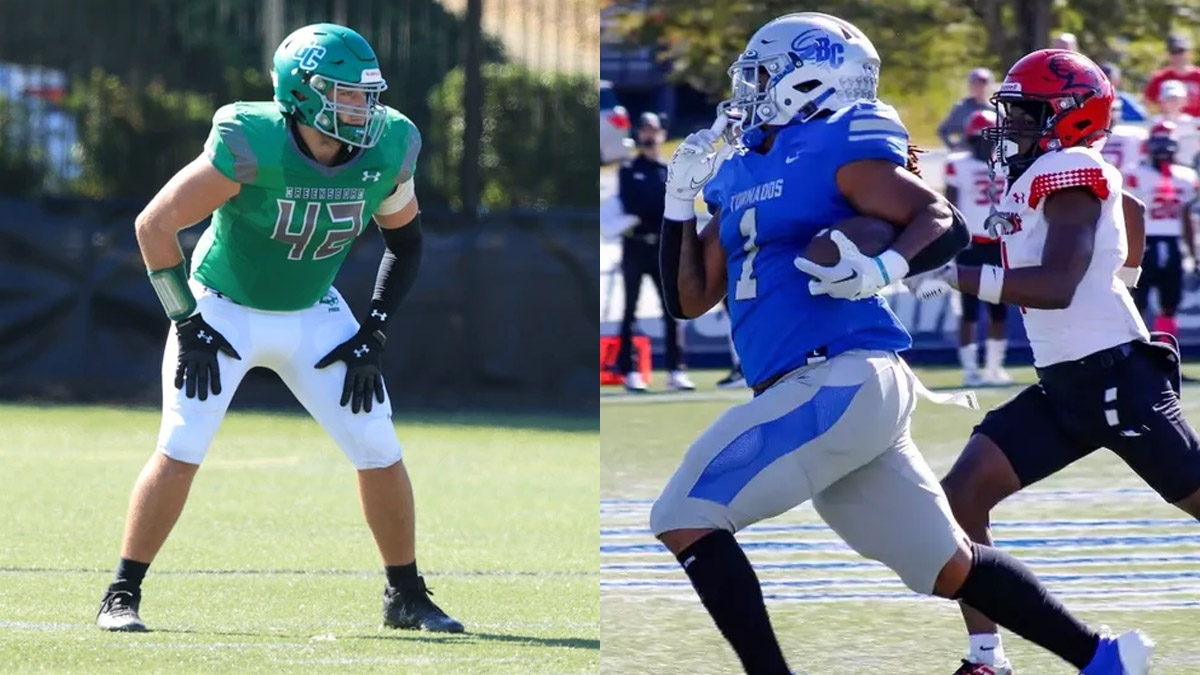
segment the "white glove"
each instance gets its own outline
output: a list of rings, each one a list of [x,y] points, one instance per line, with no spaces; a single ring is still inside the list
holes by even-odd
[[[910,292],[920,300],[926,300],[948,293],[957,288],[957,264],[953,261],[934,270],[905,279],[903,282]]]
[[[819,265],[801,256],[796,257],[793,264],[802,272],[814,277],[808,284],[811,295],[827,294],[833,298],[857,300],[871,296],[894,281],[903,279],[909,268],[907,260],[899,253],[890,249],[873,258],[863,254],[852,241],[841,232],[834,229],[829,236],[838,248],[840,256],[838,263],[832,266]]]
[[[1185,275],[1190,275],[1196,272],[1197,266],[1196,259],[1185,254],[1182,258],[1181,262],[1182,270]]]
[[[715,147],[728,123],[728,117],[720,114],[711,128],[698,131],[689,135],[676,149],[668,165],[664,216],[670,220],[684,221],[695,217],[694,200],[705,184],[715,175],[718,164],[733,152],[733,146],[727,143],[718,151]]]

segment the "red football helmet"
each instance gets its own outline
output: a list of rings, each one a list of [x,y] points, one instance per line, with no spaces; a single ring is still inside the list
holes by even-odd
[[[985,129],[992,128],[997,126],[997,116],[995,112],[990,110],[978,110],[969,115],[964,126],[965,135],[969,138],[982,136]]]
[[[999,125],[987,133],[1001,144],[1000,161],[1011,168],[1021,169],[1045,152],[1081,145],[1090,145],[1106,136],[1111,119],[1115,91],[1100,67],[1080,53],[1065,50],[1045,49],[1030,53],[1013,65],[991,101],[997,106]],[[1034,145],[1023,152],[1018,151],[1018,142],[1031,139]]]

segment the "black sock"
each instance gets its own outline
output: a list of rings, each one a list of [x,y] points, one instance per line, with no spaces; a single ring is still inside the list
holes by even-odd
[[[731,532],[719,529],[699,539],[677,556],[697,593],[719,629],[738,655],[748,675],[788,675],[789,671],[770,623],[759,582],[753,569]]]
[[[115,574],[114,582],[109,586],[112,588],[119,588],[132,591],[140,590],[141,584],[149,567],[150,563],[139,562],[122,557],[119,561]]]
[[[1063,605],[1048,591],[1027,567],[1013,557],[997,549],[973,542],[974,563],[956,597],[1006,628],[1056,654],[1081,671],[1090,663],[1098,646],[1098,636],[1067,611]]]
[[[415,559],[413,562],[405,565],[385,566],[385,570],[387,579],[387,584],[395,589],[407,588],[415,585],[418,575]]]

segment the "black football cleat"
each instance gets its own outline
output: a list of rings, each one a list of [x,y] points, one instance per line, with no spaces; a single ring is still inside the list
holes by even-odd
[[[140,591],[118,590],[108,589],[102,599],[102,603],[96,618],[96,625],[104,630],[111,631],[136,632],[144,632],[148,629],[138,615],[138,610],[140,603]]]
[[[450,617],[430,599],[432,592],[426,587],[423,577],[418,577],[412,585],[401,589],[390,586],[385,586],[383,607],[384,625],[393,628],[420,630],[435,632],[460,633],[464,632],[464,627],[460,622]]]

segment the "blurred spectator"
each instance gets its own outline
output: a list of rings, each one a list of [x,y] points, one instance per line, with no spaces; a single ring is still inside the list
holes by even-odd
[[[1126,123],[1121,119],[1122,107],[1118,99],[1114,99],[1112,103],[1112,113],[1109,135],[1098,148],[1104,160],[1126,173],[1141,160],[1142,149],[1147,137],[1147,129],[1141,124],[1134,124]]]
[[[1120,108],[1119,113],[1121,120],[1127,122],[1141,122],[1147,120],[1147,111],[1131,92],[1120,90],[1121,78],[1121,70],[1116,64],[1109,62],[1101,63],[1101,68],[1109,79],[1116,93]]]
[[[1051,40],[1050,48],[1055,49],[1062,49],[1072,51],[1078,51],[1076,35],[1068,32],[1061,32]]]
[[[990,110],[992,107],[988,100],[989,88],[993,81],[992,72],[985,68],[976,68],[968,74],[968,96],[964,98],[954,107],[937,127],[937,135],[948,148],[954,150],[965,148],[965,137],[963,131],[967,120],[971,113],[981,110]]]
[[[625,292],[624,312],[620,332],[620,347],[617,364],[624,377],[625,388],[630,391],[645,391],[647,387],[642,375],[634,368],[632,356],[632,339],[643,276],[650,276],[664,304],[658,257],[659,233],[663,218],[667,164],[660,159],[660,148],[666,137],[660,118],[655,113],[642,113],[636,131],[638,155],[621,166],[619,173],[619,197],[625,213],[638,217],[638,223],[624,232],[621,263]],[[691,390],[695,388],[685,371],[682,343],[683,334],[676,321],[664,310],[666,365],[669,372],[667,387],[678,390]]]
[[[1145,89],[1144,98],[1147,103],[1160,104],[1162,84],[1169,80],[1179,80],[1186,87],[1187,101],[1183,109],[1188,115],[1200,116],[1200,69],[1191,64],[1191,44],[1187,37],[1182,35],[1172,35],[1168,40],[1168,65],[1153,74]]]
[[[1188,100],[1188,92],[1184,83],[1178,80],[1167,80],[1162,82],[1159,91],[1159,98],[1160,114],[1153,117],[1153,121],[1169,120],[1178,122],[1182,119],[1190,120],[1191,116],[1185,111]]]
[[[1184,84],[1177,80],[1168,80],[1163,82],[1160,88],[1161,114],[1154,116],[1151,120],[1151,127],[1163,121],[1175,122],[1175,129],[1172,135],[1177,147],[1175,154],[1177,162],[1193,168],[1200,150],[1200,131],[1195,118],[1184,111],[1188,98],[1188,93]]]

